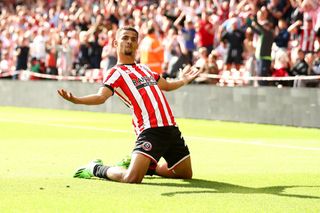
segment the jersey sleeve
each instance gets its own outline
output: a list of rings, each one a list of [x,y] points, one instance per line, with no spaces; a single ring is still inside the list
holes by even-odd
[[[114,93],[114,91],[118,86],[119,88],[119,82],[120,74],[116,69],[112,68],[113,69],[108,70],[106,74],[106,76],[103,81],[103,85],[108,88]]]

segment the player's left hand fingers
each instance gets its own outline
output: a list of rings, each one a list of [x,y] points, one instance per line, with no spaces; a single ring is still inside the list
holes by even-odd
[[[67,95],[68,99],[72,99],[72,97],[73,97],[71,92],[68,92]]]
[[[192,71],[188,74],[193,77],[194,76],[196,76],[200,74],[201,70],[200,68],[196,67],[192,67],[191,70]]]
[[[61,89],[60,89],[56,91],[58,92],[58,94],[63,97],[65,96],[65,90]]]
[[[182,74],[186,74],[190,72],[191,70],[191,66],[189,65],[187,65],[183,68],[182,73]]]

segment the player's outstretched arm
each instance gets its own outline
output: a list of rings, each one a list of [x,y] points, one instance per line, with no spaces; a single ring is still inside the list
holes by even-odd
[[[197,68],[193,66],[188,65],[184,67],[184,69],[180,72],[179,76],[179,80],[167,82],[164,78],[161,77],[158,82],[158,85],[160,89],[166,91],[170,91],[175,90],[189,83],[195,79],[200,73],[200,70]]]
[[[57,90],[58,94],[63,98],[75,104],[95,105],[103,104],[113,93],[112,92],[109,88],[105,87],[101,87],[96,94],[87,95],[87,96],[78,97],[74,96],[71,92],[65,91],[67,90],[61,89]]]

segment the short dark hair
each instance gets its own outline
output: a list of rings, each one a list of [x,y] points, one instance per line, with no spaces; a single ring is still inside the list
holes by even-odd
[[[150,26],[149,28],[148,26],[147,33],[148,34],[153,34],[155,31],[154,27]]]
[[[118,35],[119,35],[121,31],[132,31],[136,33],[137,35],[137,37],[139,37],[139,33],[138,32],[134,27],[130,26],[124,26],[122,27],[117,30],[116,37],[118,37]]]

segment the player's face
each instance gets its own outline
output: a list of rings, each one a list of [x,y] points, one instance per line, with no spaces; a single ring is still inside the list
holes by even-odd
[[[116,43],[117,51],[121,54],[123,54],[127,56],[135,56],[135,53],[138,47],[138,39],[137,34],[133,31],[127,30],[123,30],[119,32],[119,34],[116,39]]]

